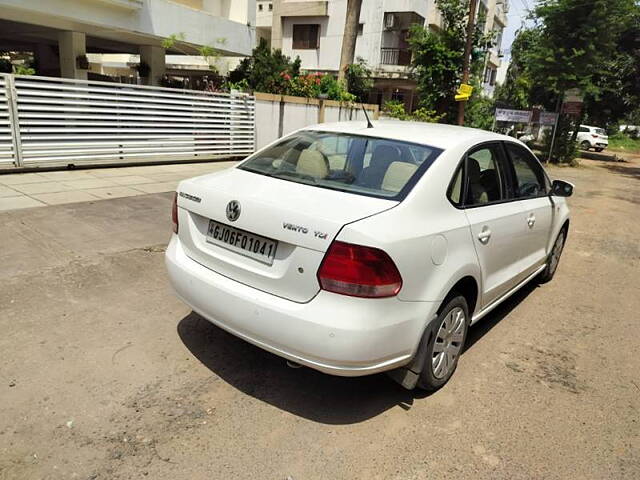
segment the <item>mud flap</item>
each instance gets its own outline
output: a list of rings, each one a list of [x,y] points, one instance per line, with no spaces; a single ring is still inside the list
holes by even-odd
[[[404,366],[387,372],[388,376],[405,388],[409,390],[413,390],[417,384],[424,365],[429,342],[433,334],[435,334],[434,330],[437,326],[435,321],[439,315],[435,314],[425,329],[420,341],[416,354],[410,362]]]

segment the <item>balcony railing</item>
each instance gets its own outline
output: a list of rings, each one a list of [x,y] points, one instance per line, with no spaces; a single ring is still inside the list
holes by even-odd
[[[393,65],[406,66],[410,65],[411,59],[411,53],[408,49],[396,48],[381,48],[381,64],[388,65]]]

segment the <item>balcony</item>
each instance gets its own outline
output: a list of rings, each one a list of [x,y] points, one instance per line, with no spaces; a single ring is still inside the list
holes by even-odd
[[[425,18],[414,12],[406,12],[384,12],[383,31],[381,32],[380,51],[380,60],[379,64],[382,66],[394,66],[405,67],[410,65],[411,61],[411,53],[409,49],[408,37],[411,26],[415,24],[424,26]]]
[[[406,66],[410,65],[411,61],[411,53],[408,49],[404,48],[381,48],[381,59],[380,64],[385,65],[389,65]]]

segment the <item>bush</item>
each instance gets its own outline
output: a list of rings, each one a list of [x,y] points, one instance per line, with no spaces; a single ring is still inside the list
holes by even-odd
[[[465,107],[465,125],[470,127],[488,130],[492,128],[495,116],[495,102],[492,98],[486,97],[482,95],[482,87],[478,83],[474,88],[475,95],[472,95]]]
[[[637,136],[637,131],[630,134],[626,134],[618,131],[613,135],[609,136],[609,145],[610,149],[627,151],[629,152],[636,153],[640,152],[640,137]]]
[[[409,115],[405,109],[404,103],[397,100],[391,100],[384,103],[383,108],[383,113],[387,116],[401,120],[407,120],[424,122],[435,123],[439,122],[443,117],[445,115],[439,115],[433,110],[428,109],[424,107],[419,108]]]
[[[271,50],[265,39],[260,39],[260,44],[253,49],[252,56],[242,60],[236,69],[230,72],[227,79],[229,83],[239,85],[244,80],[249,90],[278,94],[286,94],[289,87],[289,79],[299,76],[300,66],[300,58],[293,61],[278,49]]]
[[[351,64],[347,67],[346,76],[347,84],[349,93],[353,94],[358,102],[364,103],[368,101],[369,93],[373,86],[373,80],[371,77],[372,73],[365,60],[359,57],[356,63]]]
[[[291,60],[277,49],[271,50],[264,39],[261,39],[259,44],[253,51],[252,56],[242,60],[236,69],[229,73],[225,84],[226,88],[277,94],[317,98],[322,95],[331,100],[344,101],[354,101],[357,97],[347,92],[343,84],[339,82],[332,75],[319,73],[300,74],[300,59]]]

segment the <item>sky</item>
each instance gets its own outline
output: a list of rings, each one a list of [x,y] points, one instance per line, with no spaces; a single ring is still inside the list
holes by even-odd
[[[507,25],[503,34],[502,49],[504,53],[501,66],[498,72],[497,81],[502,83],[506,74],[506,70],[508,66],[510,57],[510,47],[515,37],[517,31],[521,28],[523,24],[527,24],[528,11],[534,7],[536,0],[509,0],[509,10],[507,20]]]

